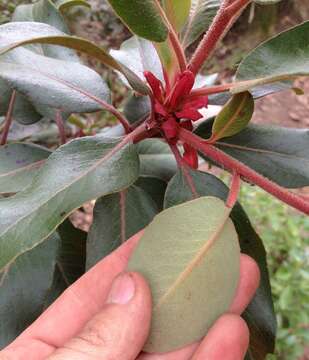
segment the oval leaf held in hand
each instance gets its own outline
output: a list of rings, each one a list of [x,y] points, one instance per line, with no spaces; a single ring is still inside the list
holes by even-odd
[[[212,130],[212,135],[211,140],[214,141],[218,140],[222,138],[231,136],[236,134],[245,128],[251,119],[253,114],[254,108],[254,101],[252,95],[248,92],[244,92],[233,96],[223,108],[216,118],[213,125]]]
[[[151,287],[153,298],[153,314],[150,335],[143,350],[150,352],[165,352],[177,349],[201,339],[219,316],[227,310],[231,304],[238,283],[240,250],[237,234],[229,216],[230,211],[220,199],[212,197],[203,197],[198,199],[170,208],[157,215],[153,221],[146,229],[128,265],[129,270],[141,272],[148,281]]]

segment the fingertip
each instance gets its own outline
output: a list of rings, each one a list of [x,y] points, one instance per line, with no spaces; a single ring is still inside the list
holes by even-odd
[[[192,358],[192,360],[208,359],[217,360],[225,359],[226,360],[240,360],[244,358],[249,344],[249,331],[246,323],[241,317],[235,314],[231,314],[227,313],[220,317],[213,326],[205,337],[197,351]]]
[[[230,308],[230,311],[236,314],[241,314],[245,309],[248,305],[253,297],[259,285],[260,277],[260,271],[258,266],[256,262],[248,255],[242,254],[240,258],[240,275],[239,282],[234,300]]]

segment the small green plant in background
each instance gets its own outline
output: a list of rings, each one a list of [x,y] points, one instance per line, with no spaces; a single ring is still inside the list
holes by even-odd
[[[296,359],[302,355],[305,346],[309,344],[309,262],[309,219],[303,217],[278,201],[270,197],[262,190],[246,184],[241,191],[240,200],[264,242],[268,255],[268,262],[275,308],[277,316],[278,328],[276,347],[277,356],[271,359],[289,360]]]

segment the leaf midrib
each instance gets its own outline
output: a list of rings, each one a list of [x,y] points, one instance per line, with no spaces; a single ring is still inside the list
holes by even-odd
[[[158,310],[167,300],[177,289],[180,284],[191,274],[194,269],[200,262],[208,251],[212,246],[218,238],[222,232],[229,218],[230,213],[231,209],[225,207],[225,211],[223,219],[221,223],[216,230],[208,240],[189,263],[186,267],[179,275],[163,296],[159,299],[157,304],[154,307],[154,311]]]
[[[220,145],[222,147],[227,147],[243,151],[249,151],[264,154],[272,155],[285,158],[289,158],[293,160],[295,160],[304,161],[309,163],[309,159],[296,156],[296,155],[282,153],[274,151],[262,149],[255,148],[239,145],[222,142],[218,141],[217,143],[216,141],[216,145]]]
[[[0,235],[0,239],[15,226],[20,222],[27,218],[27,217],[35,212],[36,212],[42,207],[59,195],[60,193],[64,191],[69,187],[78,182],[83,177],[88,175],[105,161],[109,160],[114,154],[124,146],[126,145],[126,143],[125,138],[122,142],[118,143],[115,147],[111,149],[111,151],[102,158],[100,159],[94,164],[84,173],[82,174],[64,187],[59,189],[52,197],[50,197],[36,208],[33,209],[24,216],[21,217],[17,219],[18,220],[6,228],[4,232]]]
[[[12,176],[25,171],[31,170],[32,168],[36,168],[37,166],[41,166],[42,163],[43,165],[45,161],[46,163],[46,159],[42,159],[44,160],[39,160],[37,161],[20,168],[12,170],[8,172],[0,174],[0,181],[1,179],[2,178],[6,178],[4,177]]]

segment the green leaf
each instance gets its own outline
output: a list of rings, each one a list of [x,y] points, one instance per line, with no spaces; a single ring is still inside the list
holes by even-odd
[[[191,6],[191,0],[163,0],[163,6],[166,14],[170,22],[174,28],[177,32],[181,31],[182,28],[186,22],[190,12]]]
[[[157,42],[161,42],[165,41],[168,35],[168,30],[163,20],[156,4],[156,0],[131,0],[129,6],[127,0],[108,0],[115,12],[134,34],[149,40]]]
[[[41,314],[44,306],[45,299],[52,284],[57,254],[59,246],[59,236],[55,233],[42,244],[26,251],[11,262],[0,273],[0,349],[6,346],[12,341]],[[1,250],[0,260],[4,256]]]
[[[278,127],[269,127],[251,124],[245,130],[234,136],[220,141],[215,144],[218,148],[237,159],[271,180],[286,188],[299,188],[309,185],[309,131],[302,129],[294,129]],[[207,122],[199,126],[196,131],[196,134],[206,139],[210,136],[211,122]]]
[[[0,147],[0,193],[15,193],[27,187],[32,181],[39,168],[43,165],[47,158],[51,153],[51,151],[45,148],[33,144],[21,143],[13,143]]]
[[[63,291],[81,277],[85,273],[86,255],[86,247],[87,233],[74,227],[70,220],[67,219],[58,227],[57,232],[60,238],[59,248],[56,260],[55,273],[54,271],[53,283],[47,294],[45,302],[45,308],[47,307],[59,297]]]
[[[68,113],[79,112],[88,112],[97,111],[102,109],[102,104],[99,104],[98,99],[108,102],[110,101],[109,89],[106,84],[98,74],[89,68],[76,62],[71,62],[52,58],[40,55],[24,48],[19,48],[0,57],[0,76],[10,87],[15,89],[26,96],[40,113],[50,118],[55,118],[55,109],[60,109],[64,112]],[[59,34],[58,30],[47,25],[42,24],[25,22],[26,23],[11,23],[0,26],[0,37],[1,41],[0,52],[18,40],[27,37],[27,32],[32,33],[34,28],[44,30],[48,33],[52,32]]]
[[[149,224],[158,211],[156,205],[149,195],[143,190],[137,186],[133,185],[119,193],[112,194],[101,198],[97,201],[94,210],[94,217],[92,225],[89,232],[87,244],[87,268],[91,267],[104,257],[108,255],[132,236]]]
[[[134,94],[130,97],[129,97],[124,106],[124,111],[123,111],[125,116],[130,123],[130,124],[134,124],[135,122],[140,121],[145,118],[149,113],[150,115],[151,106],[151,102],[149,97],[147,96],[139,96]]]
[[[250,346],[249,351],[250,355],[249,359],[256,360],[265,359],[266,354],[274,351],[276,331],[276,319],[273,306],[272,298],[264,246],[262,241],[253,228],[246,214],[238,202],[234,207],[230,216],[235,226],[237,232],[242,253],[249,255],[256,261],[259,266],[261,275],[260,285],[253,299],[245,311],[243,315],[250,329]],[[193,170],[189,170],[189,175],[198,196],[213,196],[218,197],[225,201],[228,195],[228,188],[224,183],[213,175]],[[192,191],[182,171],[179,170],[168,185],[165,198],[165,207],[177,205],[190,200],[193,198]]]
[[[265,42],[252,51],[241,63],[237,71],[236,80],[242,82],[235,85],[231,91],[237,93],[252,89],[257,86],[296,78],[296,77],[309,75],[309,20],[295,27],[283,32],[271,39]]]
[[[248,92],[238,94],[234,95],[226,104],[217,116],[213,124],[212,131],[212,139],[218,140],[222,138],[229,137],[236,134],[245,128],[250,121],[252,117],[254,109],[254,101],[252,95]]]
[[[235,294],[239,276],[239,246],[236,232],[232,223],[229,219],[229,210],[220,199],[211,197],[204,197],[166,210],[156,216],[153,222],[147,227],[130,260],[128,266],[129,270],[141,272],[149,282],[153,297],[153,311],[150,335],[143,350],[150,352],[164,352],[176,349],[194,342],[200,340],[218,317],[228,309]],[[190,331],[187,330],[190,323]]]
[[[46,24],[36,23],[35,22],[29,23],[22,22],[20,23],[12,23],[0,26],[0,39],[1,37],[1,31],[6,40],[0,45],[0,55],[5,53],[20,46],[32,44],[43,44],[58,45],[79,51],[95,58],[109,67],[122,73],[127,79],[132,88],[141,94],[148,95],[150,90],[148,86],[133,72],[123,64],[119,63],[102,48],[87,40],[77,37],[68,35]],[[59,46],[54,46],[50,48],[59,48]]]
[[[41,0],[31,4],[21,5],[17,6],[13,14],[12,19],[13,22],[36,22],[38,26],[41,26],[37,23],[43,23],[59,30],[60,32],[68,34],[70,33],[68,26],[67,26],[63,17],[55,5],[49,0]],[[79,62],[79,58],[75,52],[70,49],[60,47],[42,46],[37,44],[28,46],[29,49],[39,54],[63,60]],[[21,24],[17,24],[18,29],[13,35],[14,37],[20,33],[24,35],[29,34],[29,26]],[[14,27],[9,28],[13,31]]]
[[[174,175],[177,170],[177,164],[174,156],[171,152],[169,146],[164,142],[158,139],[147,139],[138,144],[138,149],[140,160],[140,174],[146,176],[152,176],[167,181]]]
[[[139,164],[137,154],[133,145],[124,145],[114,140],[109,140],[101,136],[94,136],[74,140],[56,150],[49,158],[29,187],[12,197],[5,199],[0,199],[0,211],[1,215],[0,222],[0,267],[1,271],[18,256],[42,242],[48,236],[69,216],[71,212],[80,207],[85,202],[110,193],[119,191],[129,186],[137,179],[139,171]]]
[[[59,11],[63,13],[64,12],[72,7],[79,6],[86,7],[90,9],[91,9],[91,6],[87,1],[83,0],[57,0],[55,3],[56,7],[60,10]]]
[[[166,181],[163,180],[159,178],[150,176],[140,176],[136,182],[135,185],[139,187],[145,191],[153,200],[156,204],[159,211],[162,211],[163,207],[164,197],[167,185]]]
[[[53,4],[48,0],[40,0],[34,4],[22,5],[17,6],[12,17],[12,21],[35,21],[49,24],[64,32],[68,33],[69,31],[62,16]],[[20,94],[18,94],[15,103],[13,116],[15,120],[23,124],[31,124],[39,121],[42,117],[28,100]],[[79,58],[72,50],[59,47],[55,47],[35,45],[32,45],[28,48],[37,53],[59,59],[78,62]],[[0,115],[4,115],[6,113],[10,99],[11,93],[12,91],[6,82],[3,82],[0,78]],[[6,39],[8,34],[5,34]]]
[[[164,83],[164,77],[161,63],[158,55],[154,46],[150,41],[134,36],[124,42],[123,42],[119,50],[111,50],[110,55],[120,63],[124,65],[137,75],[142,81],[145,81],[144,71],[150,71],[159,79]],[[128,84],[124,76],[120,76],[126,85]]]
[[[187,47],[199,38],[203,33],[207,31],[219,9],[221,4],[222,0],[191,0],[192,4],[191,6],[190,15],[184,34],[183,39],[183,43],[185,47]]]

